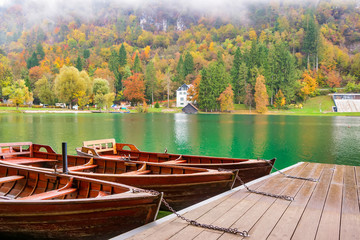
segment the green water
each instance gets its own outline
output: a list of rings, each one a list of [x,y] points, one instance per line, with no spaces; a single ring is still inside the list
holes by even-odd
[[[166,147],[169,153],[175,153],[243,158],[277,158],[276,167],[283,168],[294,164],[300,161],[354,165],[360,165],[360,117],[354,117],[265,116],[259,115],[229,115],[207,114],[190,115],[182,114],[80,114],[18,114],[1,113],[0,118],[0,142],[31,141],[35,143],[51,145],[60,154],[62,141],[67,141],[69,153],[75,154],[75,147],[81,146],[82,141],[109,138],[115,138],[117,142],[133,143],[140,149],[146,151],[163,152]]]

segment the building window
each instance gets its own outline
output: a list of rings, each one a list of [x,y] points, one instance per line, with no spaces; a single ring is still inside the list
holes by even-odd
[[[180,103],[180,105],[184,105],[184,103]]]
[[[184,101],[184,98],[182,97],[181,96],[180,101]]]

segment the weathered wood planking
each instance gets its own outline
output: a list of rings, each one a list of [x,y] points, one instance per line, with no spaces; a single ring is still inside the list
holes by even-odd
[[[315,182],[286,178],[281,175],[273,175],[253,184],[249,182],[250,188],[271,193],[294,196],[296,200],[292,202],[251,193],[242,188],[235,192],[214,201],[185,212],[184,216],[201,223],[210,224],[222,227],[231,227],[249,231],[250,236],[244,239],[359,239],[360,233],[360,167],[335,165],[331,164],[303,163],[287,171],[289,175],[305,177],[318,178],[320,182]],[[133,236],[128,236],[129,239],[152,239],[156,240],[169,239],[204,239],[208,240],[217,239],[242,239],[237,235],[191,226],[179,219],[175,218],[148,229]]]

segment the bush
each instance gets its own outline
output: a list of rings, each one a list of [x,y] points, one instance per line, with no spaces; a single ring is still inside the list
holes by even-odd
[[[155,104],[155,108],[160,108],[160,105],[157,101]]]

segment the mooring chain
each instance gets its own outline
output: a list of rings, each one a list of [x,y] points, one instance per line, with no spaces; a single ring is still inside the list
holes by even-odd
[[[174,214],[179,218],[187,222],[191,225],[199,227],[204,228],[230,233],[239,235],[243,237],[248,237],[249,235],[247,231],[240,231],[236,228],[228,228],[211,225],[205,224],[200,223],[194,220],[189,219],[181,215],[174,210],[164,198],[162,198],[162,203]],[[160,194],[159,192],[154,190],[138,189],[133,189],[131,190],[135,193],[141,193],[139,192],[149,193],[153,195],[157,195]]]
[[[267,196],[281,199],[289,201],[293,201],[294,199],[294,197],[289,196],[285,195],[281,195],[265,192],[254,190],[250,189],[240,177],[241,176],[236,175],[236,179],[240,181],[239,182],[250,192],[253,193]],[[220,171],[233,172],[232,170],[224,169],[219,168],[218,170]]]
[[[284,173],[278,169],[272,164],[271,164],[269,160],[263,160],[265,161],[273,168],[278,172],[288,178],[297,179],[309,181],[316,182],[320,181],[319,180],[314,178],[308,178],[304,177],[292,176],[285,173]],[[259,161],[264,159],[258,159]]]

